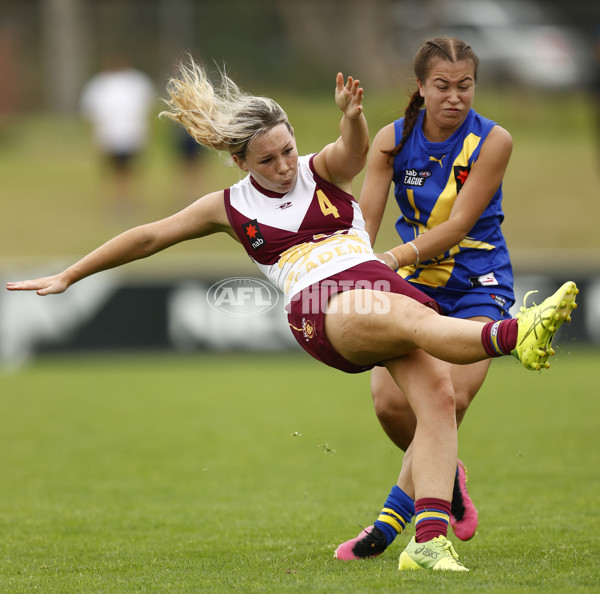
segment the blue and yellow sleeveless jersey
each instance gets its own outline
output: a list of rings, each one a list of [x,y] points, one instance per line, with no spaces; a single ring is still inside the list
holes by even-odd
[[[402,241],[407,242],[449,218],[452,207],[487,136],[496,123],[471,110],[458,130],[445,142],[429,142],[423,134],[422,127],[425,110],[421,110],[415,127],[402,150],[394,159],[394,195],[402,213],[395,224]],[[502,184],[500,186],[481,217],[463,240],[440,257],[401,269],[402,276],[437,298],[446,293],[448,298],[458,298],[464,294],[483,293],[492,296],[505,312],[514,301],[512,268],[501,226],[504,217],[502,209]],[[396,144],[401,140],[404,118],[395,121]]]

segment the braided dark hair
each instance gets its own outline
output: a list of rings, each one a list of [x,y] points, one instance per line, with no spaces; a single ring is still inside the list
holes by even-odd
[[[477,83],[479,60],[469,45],[460,39],[448,36],[442,36],[427,40],[416,53],[414,64],[414,70],[417,80],[424,81],[427,77],[430,64],[434,59],[441,59],[455,63],[464,60],[472,60],[474,69],[474,79]],[[420,111],[425,101],[417,89],[411,96],[404,113],[404,123],[402,136],[398,145],[391,150],[381,151],[393,158],[399,154],[415,126]]]

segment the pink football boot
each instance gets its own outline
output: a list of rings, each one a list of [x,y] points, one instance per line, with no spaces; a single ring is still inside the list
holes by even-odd
[[[356,537],[339,545],[334,554],[335,559],[346,561],[364,559],[378,556],[384,552],[387,547],[387,541],[383,533],[377,528],[371,525],[361,531],[361,533]]]
[[[466,486],[467,479],[466,470],[462,461],[458,458],[457,465],[457,477],[455,481],[453,496],[451,507],[450,524],[456,537],[463,541],[471,539],[476,532],[478,520],[478,513],[468,493]]]

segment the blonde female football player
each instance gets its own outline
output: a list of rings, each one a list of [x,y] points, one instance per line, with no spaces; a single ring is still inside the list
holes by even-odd
[[[404,553],[401,568],[426,568],[465,571],[446,535],[445,527],[457,457],[457,433],[450,363],[465,364],[512,353],[528,368],[546,368],[552,339],[558,326],[570,316],[577,290],[571,281],[540,305],[523,313],[519,319],[504,320],[498,325],[455,319],[439,315],[435,301],[410,285],[374,255],[358,204],[351,195],[351,181],[365,164],[369,138],[358,81],[336,76],[335,100],[342,113],[339,138],[315,154],[298,157],[294,132],[283,109],[271,99],[246,95],[224,74],[220,88],[214,88],[201,67],[192,63],[169,83],[169,109],[164,115],[182,124],[198,143],[228,153],[239,168],[249,174],[232,187],[208,194],[183,210],[163,220],[130,229],[112,239],[60,273],[40,279],[7,283],[8,290],[34,290],[40,295],[60,293],[87,276],[149,256],[179,242],[222,232],[239,241],[263,273],[284,292],[290,330],[306,351],[326,364],[349,373],[361,372],[382,364],[398,383],[420,421],[412,445],[412,474],[417,500],[426,502],[429,527],[418,547],[412,542]]]

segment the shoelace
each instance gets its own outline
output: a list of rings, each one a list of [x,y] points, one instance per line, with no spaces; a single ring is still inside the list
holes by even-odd
[[[448,551],[457,562],[458,560],[458,555],[454,549],[452,544],[449,540],[445,540],[447,541],[442,545],[442,548]]]
[[[526,311],[528,309],[526,305],[527,298],[532,294],[538,292],[538,290],[531,290],[526,293],[523,299],[523,306],[520,307],[520,312],[522,313]],[[535,302],[532,302],[532,306],[529,307],[536,306]]]

